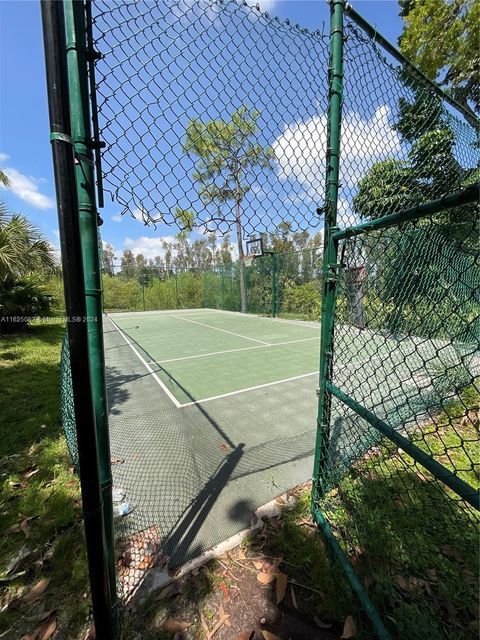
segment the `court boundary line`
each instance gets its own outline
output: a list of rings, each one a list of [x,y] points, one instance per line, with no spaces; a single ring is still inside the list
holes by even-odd
[[[174,315],[173,317],[208,328],[221,332],[223,332],[238,337],[260,343],[265,346],[272,346],[271,344],[261,340],[249,337],[210,325],[203,323],[184,317],[178,315]]]
[[[166,394],[168,398],[172,401],[177,408],[181,408],[183,406],[176,398],[166,385],[161,381],[157,375],[133,345],[125,334],[111,318],[107,314],[107,316],[122,337],[148,371],[153,377],[154,379]]]
[[[296,376],[259,385],[221,394],[190,402],[179,405],[183,407],[198,405],[211,401],[255,390],[291,381],[300,379],[314,375],[318,375],[319,371],[316,371]]]
[[[198,354],[165,360],[161,360],[148,362],[149,365],[159,364],[158,365],[174,362],[218,355],[243,351],[248,350],[263,349],[280,346],[299,343],[309,341],[320,340],[320,336],[316,337],[302,339],[283,342],[261,345],[214,352],[203,354]]]

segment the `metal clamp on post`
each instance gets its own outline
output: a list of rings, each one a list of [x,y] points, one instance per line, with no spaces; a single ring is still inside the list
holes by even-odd
[[[64,142],[69,144],[73,147],[74,143],[72,139],[69,135],[63,133],[57,132],[51,132],[49,136],[51,142],[58,141]]]

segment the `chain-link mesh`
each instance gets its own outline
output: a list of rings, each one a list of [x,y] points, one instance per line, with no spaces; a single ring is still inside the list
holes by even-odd
[[[369,219],[398,212],[421,203],[436,199],[474,183],[479,180],[477,131],[440,98],[419,75],[393,61],[348,17],[345,25],[344,92],[338,223],[344,227]],[[471,207],[465,210],[472,220],[473,211]]]
[[[60,413],[62,426],[66,440],[68,449],[73,464],[77,472],[79,462],[78,455],[76,429],[76,422],[75,418],[71,366],[67,330],[65,333],[62,344],[60,370]]]
[[[172,223],[183,229],[195,225],[223,233],[240,224],[246,235],[274,230],[287,221],[293,230],[309,229],[318,225],[317,208],[324,200],[324,173],[322,149],[326,140],[326,84],[328,36],[282,23],[236,1],[182,1],[169,3],[94,3],[94,34],[97,48],[106,55],[96,66],[100,126],[107,146],[102,156],[105,188],[126,212],[147,223]]]
[[[275,20],[233,0],[115,3],[99,0],[93,3],[93,37],[103,57],[95,63],[100,132],[106,146],[102,154],[104,188],[125,213],[154,226],[235,235],[241,260],[245,236],[315,233],[324,210],[328,124],[328,36]],[[372,230],[339,243],[333,360],[329,382],[470,486],[478,487],[479,313],[478,212],[474,205],[463,205],[394,227]],[[107,321],[106,346],[115,481],[136,497],[132,517],[119,521],[118,531],[126,542],[117,560],[127,595],[158,560],[157,545],[161,543],[175,565],[217,540],[204,530],[206,515],[230,534],[252,509],[247,499],[232,503],[231,480],[244,482],[242,496],[266,497],[256,473],[303,459],[312,452],[315,400],[311,387],[283,386],[280,410],[259,391],[255,413],[247,401],[224,399],[220,405],[172,407],[130,351],[118,326]],[[320,480],[327,495],[318,503],[395,638],[469,638],[475,625],[471,568],[477,566],[473,508],[330,392],[328,435]],[[456,115],[418,74],[390,60],[352,20],[347,20],[345,35],[344,94],[338,222],[340,228],[392,214],[460,190],[478,181],[478,139],[476,129]],[[228,265],[166,270],[162,276],[139,280],[110,276],[104,295],[106,309],[224,309],[235,311],[242,309],[239,261]],[[319,319],[321,281],[317,252],[310,246],[299,254],[280,250],[256,260],[244,271],[249,312]],[[132,348],[141,350],[141,327],[127,317],[123,324]],[[253,420],[263,438],[258,444],[242,440]],[[72,432],[70,411],[64,412],[68,438]],[[148,366],[150,353],[141,351]]]
[[[338,242],[338,265],[331,265],[337,279],[331,366],[325,399],[329,418],[319,480],[325,493],[317,506],[321,509],[393,638],[474,638],[478,631],[475,602],[478,584],[471,567],[478,566],[476,493],[479,489],[480,323],[480,278],[478,204],[467,204],[384,228],[374,228]],[[345,67],[338,225],[341,229],[403,211],[461,190],[478,181],[478,135],[474,127],[457,116],[417,74],[392,60],[348,18],[345,31]],[[382,433],[375,419],[407,440],[403,447]],[[419,462],[418,450],[440,465],[434,475]],[[444,485],[451,480],[455,490]]]

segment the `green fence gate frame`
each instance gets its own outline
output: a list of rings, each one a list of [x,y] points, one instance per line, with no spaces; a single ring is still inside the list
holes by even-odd
[[[344,0],[330,0],[331,17],[330,24],[330,48],[326,196],[324,238],[322,314],[318,399],[317,429],[311,503],[313,519],[322,531],[346,574],[354,592],[371,621],[377,636],[382,640],[390,640],[391,636],[335,536],[321,508],[320,500],[326,489],[325,484],[330,432],[332,395],[338,399],[426,469],[475,509],[480,510],[479,493],[434,459],[354,400],[346,393],[332,384],[334,353],[334,321],[338,276],[341,266],[338,257],[338,242],[373,230],[396,226],[463,204],[478,202],[480,184],[476,183],[462,190],[414,207],[367,222],[340,230],[337,225],[343,86],[344,18],[346,12],[367,34],[406,68],[421,78],[431,90],[460,111],[468,122],[478,127],[479,123],[471,113],[426,77],[364,19]]]

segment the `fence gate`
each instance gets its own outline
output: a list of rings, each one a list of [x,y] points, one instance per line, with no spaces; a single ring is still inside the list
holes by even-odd
[[[379,637],[467,637],[474,627],[470,568],[478,564],[474,541],[478,515],[478,411],[480,363],[480,281],[478,203],[478,127],[470,113],[442,94],[350,7],[333,0],[331,25],[329,131],[318,425],[312,506],[314,518],[330,541]],[[455,603],[442,600],[440,572],[448,572],[452,553],[460,567],[459,592]]]

